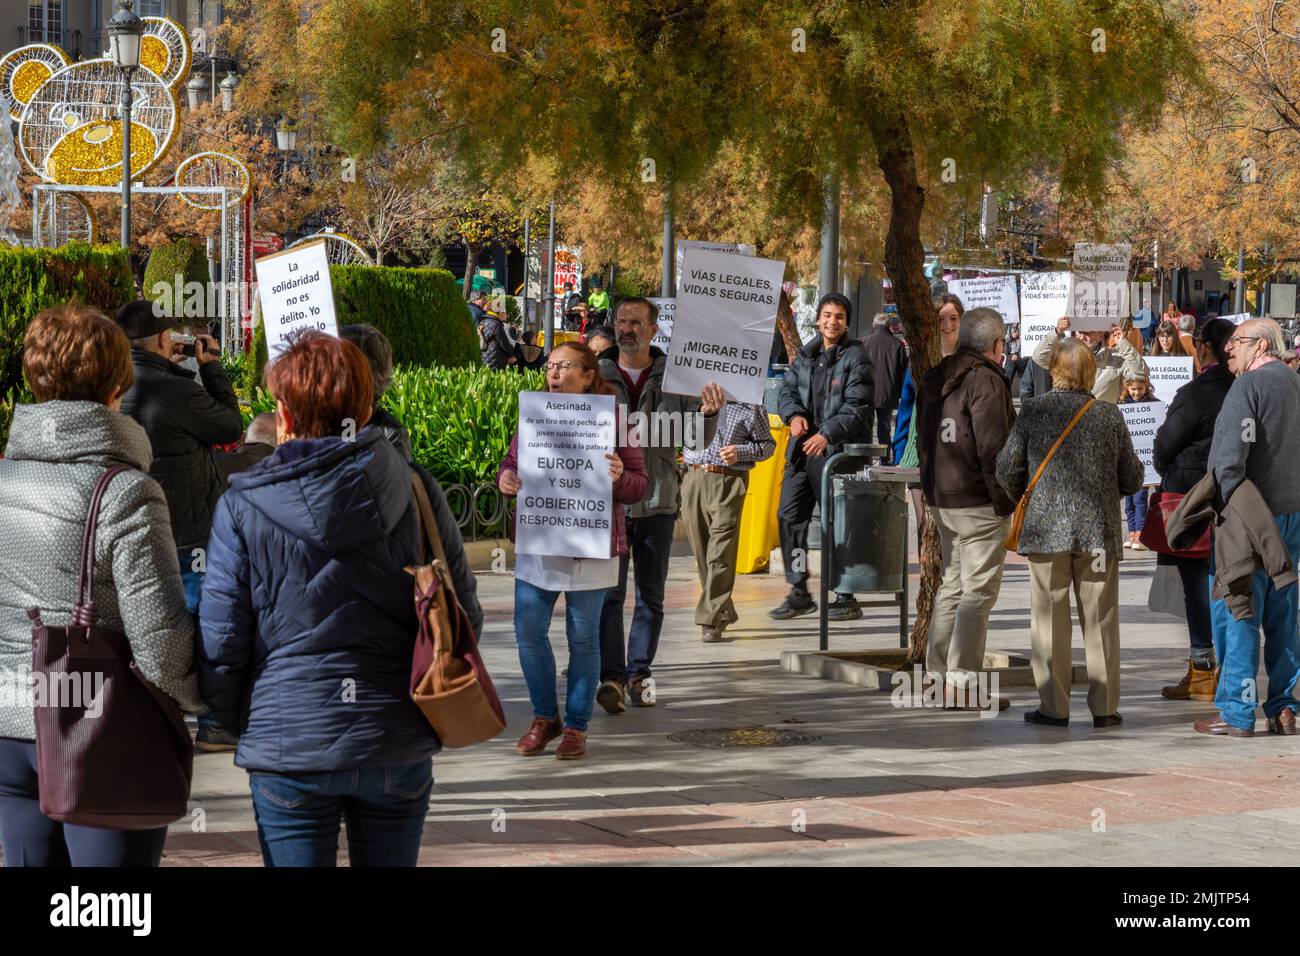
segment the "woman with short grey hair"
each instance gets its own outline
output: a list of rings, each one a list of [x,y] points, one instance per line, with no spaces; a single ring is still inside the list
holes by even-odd
[[[393,379],[393,354],[391,343],[381,331],[368,324],[353,324],[341,327],[339,336],[358,346],[366,358],[371,370],[374,396],[374,410],[368,424],[378,428],[408,463],[413,460],[411,441],[403,424],[383,407],[381,402]]]
[[[1035,475],[1015,550],[1028,558],[1031,582],[1032,665],[1041,705],[1024,716],[1028,723],[1065,727],[1069,721],[1072,624],[1069,593],[1074,590],[1083,630],[1089,680],[1088,703],[1097,728],[1120,725],[1118,567],[1121,556],[1120,498],[1140,489],[1145,475],[1118,407],[1091,395],[1098,369],[1091,349],[1075,338],[1057,341],[1051,354],[1052,392],[1025,401],[996,464],[997,480],[1014,500],[1021,498]]]

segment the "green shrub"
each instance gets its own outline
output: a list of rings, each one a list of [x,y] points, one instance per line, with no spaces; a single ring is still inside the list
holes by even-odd
[[[4,398],[0,400],[0,454],[3,454],[6,447],[12,423],[15,404],[32,404],[36,400],[25,383],[17,390],[17,394],[12,390],[6,394]]]
[[[213,318],[206,315],[206,303],[210,274],[206,253],[189,239],[179,239],[157,246],[151,251],[143,278],[144,298],[162,302],[166,315],[181,316],[190,313],[190,318]],[[195,304],[190,302],[187,284],[198,283],[203,291],[202,305],[203,315],[197,316],[190,312]],[[176,277],[181,276],[181,286],[176,288]]]
[[[446,270],[384,267],[332,266],[330,271],[338,325],[368,323],[384,333],[392,344],[395,364],[418,366],[459,366],[478,365],[481,360],[477,338],[458,281]]]
[[[533,369],[522,374],[511,370],[498,371],[479,366],[472,368],[398,368],[381,404],[405,426],[411,438],[413,458],[445,485],[490,483],[507,451],[518,421],[518,393],[522,390],[539,390],[545,387],[544,372]],[[247,404],[240,405],[245,427],[254,415],[275,410],[274,398],[263,388],[255,387]]]
[[[410,435],[414,460],[432,473],[441,483],[473,485],[492,481],[518,424],[518,392],[528,389],[535,390],[544,388],[544,374],[538,369],[521,374],[512,370],[492,370],[480,365],[472,368],[409,368],[399,369],[382,405],[403,423]]]
[[[47,307],[76,298],[112,316],[124,303],[135,297],[135,286],[125,253],[116,247],[93,247],[86,243],[72,242],[58,249],[34,249],[0,246],[0,395],[9,395],[22,387],[21,348],[23,337],[31,318]]]

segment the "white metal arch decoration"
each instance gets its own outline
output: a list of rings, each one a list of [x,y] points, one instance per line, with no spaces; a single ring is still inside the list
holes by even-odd
[[[221,209],[220,199],[208,193],[191,193],[186,187],[224,186],[234,191],[229,202],[234,205],[246,199],[252,187],[252,175],[248,166],[236,157],[223,152],[209,151],[190,155],[179,164],[174,175],[174,181],[178,194],[183,201],[196,208],[213,211]]]
[[[23,108],[54,73],[74,62],[59,46],[48,44],[30,44],[11,51],[0,60],[0,91],[10,102],[10,118],[15,122],[20,120]]]
[[[361,245],[349,236],[326,229],[314,234],[301,238],[290,244],[288,249],[304,244],[322,239],[326,240],[327,260],[333,265],[375,266],[374,261]]]

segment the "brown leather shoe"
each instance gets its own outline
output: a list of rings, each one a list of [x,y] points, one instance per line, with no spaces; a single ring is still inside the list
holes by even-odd
[[[1200,733],[1210,735],[1224,735],[1234,737],[1253,737],[1255,733],[1254,728],[1242,729],[1225,723],[1219,715],[1214,717],[1202,719],[1194,723],[1194,730]]]
[[[1277,716],[1268,718],[1267,723],[1269,733],[1288,735],[1297,735],[1297,720],[1295,711],[1288,708],[1282,710]]]
[[[534,756],[543,753],[548,743],[560,735],[563,731],[562,724],[558,718],[534,718],[528,729],[518,742],[516,748],[519,754],[526,756]]]
[[[556,758],[560,760],[567,760],[580,759],[586,755],[586,733],[575,728],[567,727],[563,731],[563,738],[556,752]]]
[[[608,714],[622,714],[625,709],[624,701],[626,690],[622,682],[614,680],[602,680],[596,694],[596,701]]]

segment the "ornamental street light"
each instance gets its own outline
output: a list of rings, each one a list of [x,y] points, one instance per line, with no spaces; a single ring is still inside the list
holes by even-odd
[[[123,72],[122,110],[122,135],[123,141],[122,184],[121,245],[129,252],[131,232],[130,228],[131,210],[130,203],[131,157],[131,131],[133,98],[130,75],[140,66],[141,41],[145,24],[133,10],[133,0],[119,0],[119,9],[106,26],[110,42],[110,54],[115,66]]]
[[[296,146],[296,129],[293,123],[287,118],[283,118],[275,124],[277,148],[286,153],[292,152]]]
[[[207,89],[209,84],[207,78],[201,73],[196,72],[186,84],[186,89],[189,108],[192,110],[197,110],[200,103],[200,98]]]

